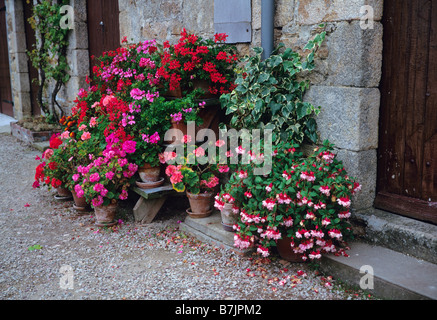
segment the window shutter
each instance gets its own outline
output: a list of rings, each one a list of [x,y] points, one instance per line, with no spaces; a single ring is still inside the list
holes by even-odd
[[[238,43],[251,42],[252,29],[251,28],[251,0],[214,0],[214,25],[215,33],[226,33],[228,36],[226,43]]]

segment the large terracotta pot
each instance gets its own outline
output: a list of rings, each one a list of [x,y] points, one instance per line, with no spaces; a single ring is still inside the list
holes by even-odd
[[[190,205],[190,209],[187,210],[188,215],[193,218],[202,218],[210,216],[212,212],[213,194],[212,192],[208,193],[204,193],[194,194],[187,192],[187,196],[189,200]]]
[[[292,250],[291,243],[292,239],[289,237],[284,237],[286,238],[278,239],[276,243],[279,255],[285,260],[286,260],[290,262],[294,262],[298,263],[299,262],[303,263],[305,261],[303,260],[302,259],[302,254],[296,253]]]
[[[146,183],[149,183],[159,181],[161,169],[160,166],[153,167],[149,164],[147,163],[142,166],[138,168],[138,172],[142,181]]]
[[[95,225],[101,227],[109,227],[114,225],[118,223],[115,219],[116,214],[118,206],[118,203],[112,203],[106,206],[102,205],[94,208],[95,215],[96,219]]]

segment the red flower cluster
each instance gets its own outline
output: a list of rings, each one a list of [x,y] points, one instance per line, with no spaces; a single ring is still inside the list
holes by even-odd
[[[164,43],[164,52],[161,58],[161,65],[158,69],[157,74],[167,82],[170,90],[174,90],[180,87],[183,90],[188,90],[195,80],[206,80],[208,84],[210,93],[217,94],[221,94],[230,92],[237,86],[233,83],[234,77],[233,70],[238,59],[234,47],[221,43],[226,40],[227,35],[223,34],[216,34],[214,41],[190,34],[184,29],[182,30],[179,42],[172,46],[167,42]]]

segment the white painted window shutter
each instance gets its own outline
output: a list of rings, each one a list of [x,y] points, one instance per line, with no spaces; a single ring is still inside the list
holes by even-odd
[[[226,43],[238,43],[251,42],[252,29],[251,28],[251,0],[214,0],[214,25],[215,33],[226,33],[228,36]]]

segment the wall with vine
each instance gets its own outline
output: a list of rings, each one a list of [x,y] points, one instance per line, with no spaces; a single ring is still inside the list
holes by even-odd
[[[70,77],[69,72],[69,66],[67,62],[67,51],[70,29],[63,27],[61,23],[63,16],[61,12],[61,7],[65,5],[69,5],[69,0],[26,0],[28,4],[33,1],[33,10],[29,22],[35,31],[36,41],[32,49],[27,52],[29,56],[32,64],[39,72],[37,99],[39,106],[49,121],[58,122],[60,118],[64,115],[63,109],[57,100],[57,96],[62,87],[67,83]]]

